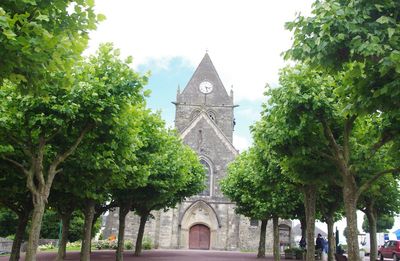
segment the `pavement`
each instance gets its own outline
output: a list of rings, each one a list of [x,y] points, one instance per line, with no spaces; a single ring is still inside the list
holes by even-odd
[[[124,251],[124,261],[236,261],[261,260],[256,258],[256,253],[248,253],[229,251],[198,250],[197,250],[149,250],[143,252],[141,256],[137,257],[133,255],[133,251]],[[91,260],[102,261],[115,260],[115,251],[102,250],[100,251],[93,251],[91,255]],[[56,254],[55,252],[38,252],[37,261],[51,261],[55,260]],[[79,261],[79,252],[67,252],[67,256],[65,260]],[[0,261],[4,261],[8,260],[9,256],[0,256]],[[272,261],[273,257],[268,255],[264,260]],[[20,260],[24,260],[24,255],[22,254]]]
[[[124,261],[242,261],[257,260],[274,261],[273,256],[269,255],[262,259],[257,259],[255,252],[248,253],[233,251],[196,250],[144,250],[141,256],[137,257],[133,255],[133,251],[124,251]],[[98,251],[92,251],[91,256],[91,260],[96,261],[104,261],[115,260],[115,250],[102,250]],[[55,260],[56,252],[38,252],[37,261],[51,261]],[[75,261],[79,261],[79,251],[72,251],[68,252],[65,260]],[[9,256],[0,256],[0,261],[5,261],[9,259]],[[369,261],[369,257],[367,255],[363,261]],[[24,261],[24,254],[22,254],[20,260]],[[280,260],[285,260],[282,256]]]

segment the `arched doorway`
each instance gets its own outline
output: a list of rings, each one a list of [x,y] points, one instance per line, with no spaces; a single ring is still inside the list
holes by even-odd
[[[189,248],[192,249],[209,249],[210,245],[210,231],[209,227],[206,226],[201,224],[196,224],[198,225],[195,225],[190,228],[189,237]]]

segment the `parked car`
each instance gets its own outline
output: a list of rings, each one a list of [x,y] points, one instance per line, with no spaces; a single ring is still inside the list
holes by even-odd
[[[386,258],[393,258],[393,261],[397,261],[400,260],[400,240],[390,240],[386,242],[385,243],[383,246],[379,248],[378,252],[378,256],[379,260],[383,261],[385,257]]]

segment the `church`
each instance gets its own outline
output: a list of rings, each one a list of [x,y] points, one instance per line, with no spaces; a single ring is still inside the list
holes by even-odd
[[[146,224],[144,238],[151,241],[153,248],[188,249],[239,250],[256,250],[259,242],[259,221],[250,219],[235,213],[235,204],[223,195],[219,186],[219,181],[226,176],[228,164],[233,161],[239,153],[233,145],[233,134],[235,123],[234,108],[239,106],[234,104],[233,91],[227,92],[212,62],[208,53],[206,53],[184,89],[177,92],[176,101],[172,102],[176,107],[175,125],[184,143],[190,146],[197,154],[206,171],[206,189],[199,194],[188,198],[173,209],[152,212],[154,219],[149,219]],[[139,224],[139,217],[129,212],[126,221],[125,239],[135,242]],[[118,234],[118,210],[108,214],[105,220],[104,238]],[[280,220],[280,237],[281,245],[289,245],[291,238],[291,220]],[[267,225],[266,250],[272,252],[272,221]]]

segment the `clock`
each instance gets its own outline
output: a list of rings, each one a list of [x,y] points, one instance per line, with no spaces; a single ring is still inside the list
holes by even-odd
[[[204,81],[199,84],[199,89],[202,93],[206,94],[210,93],[213,89],[213,84],[211,82],[207,81]]]

